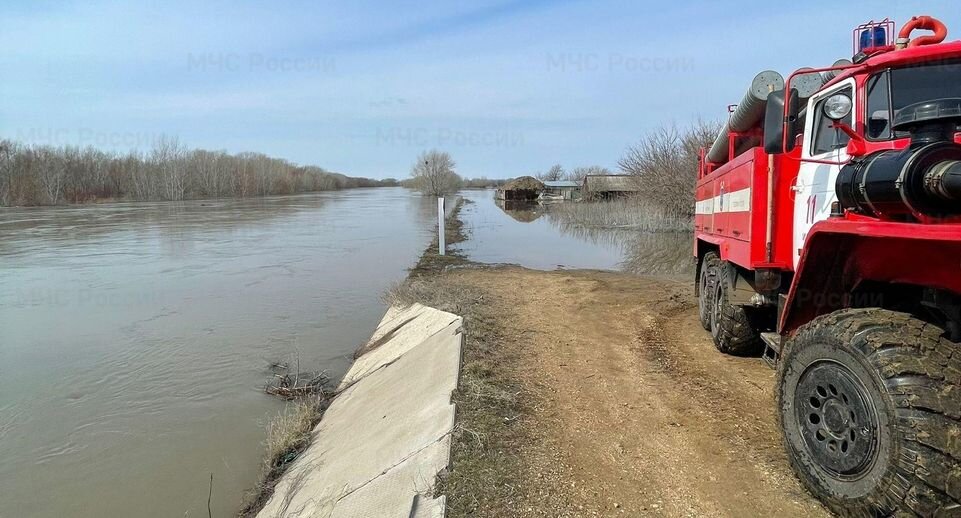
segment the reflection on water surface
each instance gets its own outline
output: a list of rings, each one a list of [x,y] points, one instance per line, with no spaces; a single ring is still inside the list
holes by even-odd
[[[692,234],[675,232],[655,233],[626,229],[594,228],[573,224],[551,211],[551,205],[519,201],[494,200],[492,191],[465,191],[465,198],[475,202],[465,206],[461,213],[470,238],[459,247],[470,259],[487,263],[510,263],[538,269],[570,268],[586,268],[629,271],[633,273],[678,276],[687,276],[693,273],[692,248]]]

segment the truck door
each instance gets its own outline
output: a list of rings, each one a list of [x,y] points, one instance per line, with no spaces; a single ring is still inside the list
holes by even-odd
[[[835,183],[842,164],[848,160],[846,149],[849,137],[841,131],[832,127],[833,121],[824,114],[823,107],[826,100],[834,94],[843,93],[851,97],[854,107],[858,106],[855,97],[855,83],[853,78],[833,86],[811,98],[807,107],[802,155],[797,182],[793,188],[796,194],[794,212],[794,267],[798,266],[802,249],[811,228],[816,222],[826,219],[830,216],[832,204],[836,200]],[[853,127],[854,108],[844,122]],[[814,161],[827,162],[831,163],[819,163]]]

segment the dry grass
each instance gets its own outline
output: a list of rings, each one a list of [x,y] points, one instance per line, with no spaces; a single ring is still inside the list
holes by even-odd
[[[562,203],[551,206],[548,214],[551,219],[561,224],[576,225],[585,227],[629,229],[650,232],[690,232],[692,228],[692,221],[690,217],[673,213],[662,209],[655,205],[640,198],[633,197],[607,201],[587,201],[576,203]]]
[[[287,408],[267,425],[266,447],[264,467],[272,469],[289,462],[304,448],[309,441],[309,433],[318,419],[322,415],[321,406],[319,398],[310,398],[287,406]]]
[[[248,492],[239,515],[243,517],[254,517],[271,496],[276,483],[292,462],[309,446],[312,436],[311,431],[320,420],[327,405],[327,400],[319,396],[311,396],[289,403],[281,413],[267,423],[266,431],[265,450],[260,478],[255,488]]]
[[[392,305],[406,306],[414,303],[418,303],[444,311],[464,316],[473,309],[475,305],[483,301],[483,294],[476,289],[465,285],[453,282],[446,278],[442,278],[426,276],[417,276],[393,286],[384,294],[384,301]]]
[[[642,274],[691,276],[694,272],[695,265],[692,254],[693,235],[688,232],[666,233],[653,233],[635,232],[624,241],[625,256],[620,266],[624,271],[636,274]]]
[[[519,454],[531,440],[521,424],[528,413],[529,395],[523,394],[513,367],[519,363],[516,351],[502,346],[511,331],[509,310],[483,289],[468,283],[451,266],[462,268],[482,267],[457,256],[437,256],[436,242],[425,253],[406,281],[392,287],[384,296],[386,303],[402,305],[419,303],[464,317],[464,336],[461,371],[458,386],[451,399],[456,406],[457,420],[452,435],[451,464],[435,488],[436,494],[447,496],[447,517],[454,518],[473,516],[516,517],[516,504],[524,498],[523,456]],[[447,225],[447,242],[455,243],[465,239],[457,213],[459,206]]]

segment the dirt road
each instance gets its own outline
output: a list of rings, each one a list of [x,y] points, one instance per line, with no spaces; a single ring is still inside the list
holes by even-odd
[[[482,293],[467,312],[485,314],[483,325],[495,334],[502,370],[524,399],[516,423],[504,416],[507,428],[486,434],[514,434],[524,439],[504,442],[455,459],[452,471],[466,478],[504,486],[481,498],[476,487],[463,492],[472,502],[454,494],[452,510],[481,515],[576,516],[828,516],[827,512],[803,491],[790,472],[775,424],[773,408],[773,372],[759,359],[726,357],[717,352],[697,321],[692,290],[688,283],[611,273],[580,271],[540,272],[509,267],[503,268],[469,268],[439,275],[448,286],[459,285]],[[490,475],[481,457],[512,459],[516,477],[510,484]],[[467,408],[462,424],[480,443],[489,438],[470,430],[482,426],[483,414]],[[470,355],[472,335],[469,331],[465,354]]]

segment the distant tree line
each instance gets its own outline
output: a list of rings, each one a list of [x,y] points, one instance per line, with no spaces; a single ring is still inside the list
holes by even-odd
[[[302,166],[258,153],[229,154],[224,151],[190,150],[174,138],[160,138],[149,152],[133,151],[123,154],[111,153],[89,148],[26,145],[7,140],[0,140],[0,206],[23,205],[52,205],[114,199],[135,200],[177,200],[219,197],[244,197],[288,194],[398,184],[394,182],[350,177],[313,166]]]
[[[467,189],[482,189],[495,188],[505,183],[510,180],[504,179],[493,179],[481,176],[476,178],[461,178],[460,188]],[[421,190],[421,184],[417,178],[410,178],[399,181],[399,185],[410,189]],[[391,179],[386,179],[385,182]]]
[[[466,179],[463,180],[463,188],[472,189],[477,189],[494,188],[507,183],[508,180],[504,179],[492,179],[482,176],[482,177]]]

